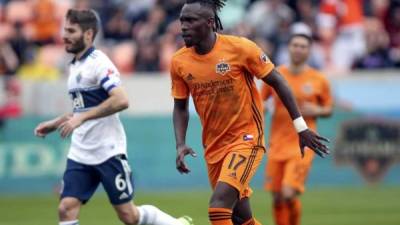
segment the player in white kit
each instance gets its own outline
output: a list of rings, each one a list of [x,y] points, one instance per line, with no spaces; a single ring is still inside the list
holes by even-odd
[[[99,22],[95,12],[91,10],[77,10],[71,9],[67,12],[63,37],[67,52],[74,54],[74,58],[70,65],[68,84],[69,93],[73,102],[73,112],[39,124],[35,129],[35,135],[43,137],[52,132],[58,130],[62,138],[72,135],[71,146],[67,158],[67,164],[63,179],[63,184],[59,206],[59,225],[79,225],[78,217],[81,205],[87,202],[94,193],[101,182],[121,221],[130,225],[192,225],[191,219],[186,216],[177,219],[163,212],[154,206],[150,205],[135,206],[132,202],[134,190],[130,167],[127,160],[126,138],[123,126],[117,113],[129,107],[128,96],[121,85],[119,72],[107,56],[92,45],[97,32]]]

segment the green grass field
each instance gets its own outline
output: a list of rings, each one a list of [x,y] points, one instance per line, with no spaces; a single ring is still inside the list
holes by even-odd
[[[380,187],[378,188],[337,188],[333,189],[321,188],[309,190],[302,198],[303,204],[303,225],[400,225],[400,187]],[[0,225],[57,225],[57,200],[55,196],[34,196],[24,197],[0,196]],[[153,193],[136,193],[135,203],[139,204],[153,204],[176,216],[186,214],[192,216],[196,225],[207,225],[207,205],[209,193],[204,191],[179,193],[173,192]],[[80,225],[116,225],[121,224],[116,217],[104,194],[97,194],[81,212]],[[253,211],[256,216],[264,225],[268,224],[272,225],[270,196],[260,190],[256,190],[252,200]]]

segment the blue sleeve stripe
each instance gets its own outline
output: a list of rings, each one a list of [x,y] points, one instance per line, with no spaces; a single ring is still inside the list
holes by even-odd
[[[108,92],[112,90],[113,88],[118,87],[114,84],[110,85],[106,90]]]
[[[109,77],[106,77],[104,78],[100,81],[101,86],[102,85],[103,86],[105,82],[107,82],[109,79]]]

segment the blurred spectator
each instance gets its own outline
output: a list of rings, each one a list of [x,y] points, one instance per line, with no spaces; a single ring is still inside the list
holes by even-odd
[[[60,78],[61,72],[54,64],[56,63],[47,63],[46,61],[50,57],[46,54],[46,50],[43,48],[38,48],[37,53],[34,51],[31,52],[30,57],[28,56],[25,64],[24,64],[18,69],[17,74],[21,79],[32,80],[56,80]],[[37,55],[35,58],[35,53]]]
[[[6,78],[8,79],[4,79],[5,83],[4,87],[5,91],[5,98],[2,102],[1,100],[0,109],[0,130],[4,125],[6,120],[12,118],[16,118],[22,115],[22,108],[19,99],[20,95],[20,91],[21,89],[17,79],[13,78]]]
[[[122,8],[118,8],[114,10],[113,10],[112,14],[110,18],[106,23],[104,27],[104,38],[107,39],[112,39],[115,41],[123,41],[131,38],[131,25],[127,18],[126,17]]]
[[[387,12],[387,14],[385,17],[385,27],[388,33],[390,42],[390,57],[391,59],[394,63],[396,67],[400,67],[400,1],[398,0],[396,1],[392,1]]]
[[[294,17],[294,13],[289,6],[285,4],[283,0],[261,0],[256,2],[250,6],[249,10],[246,15],[245,22],[253,28],[257,36],[261,36],[265,38],[270,38],[274,36],[278,30],[279,25],[282,24],[282,20],[291,19]]]
[[[360,57],[364,54],[366,49],[365,42],[363,22],[364,22],[363,9],[363,0],[322,0],[320,7],[320,12],[318,20],[319,24],[319,35],[321,38],[322,44],[324,48],[328,69],[332,71],[345,71],[350,69],[355,59]]]
[[[56,6],[53,0],[35,0],[33,7],[33,19],[32,23],[33,29],[33,40],[36,44],[41,45],[50,44],[55,43],[60,30],[60,18],[57,17],[56,12]]]
[[[160,65],[159,46],[158,40],[154,38],[152,39],[142,39],[138,40],[138,45],[137,43],[138,50],[136,55],[135,64],[135,70],[139,72],[155,72],[160,71]]]
[[[393,65],[390,59],[389,54],[388,48],[389,44],[389,38],[387,33],[385,30],[383,25],[381,21],[375,18],[370,18],[365,21],[365,33],[366,39],[367,53],[363,56],[361,58],[357,59],[354,65],[354,68],[363,69],[379,69],[392,67]]]
[[[19,65],[19,61],[17,55],[13,49],[11,45],[5,38],[6,37],[0,37],[0,74],[3,75],[13,75],[17,69]]]

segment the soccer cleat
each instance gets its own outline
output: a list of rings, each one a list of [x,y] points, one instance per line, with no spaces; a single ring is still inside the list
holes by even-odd
[[[191,217],[187,216],[181,216],[183,217],[179,217],[178,220],[179,221],[180,221],[182,225],[194,225],[193,220]]]

